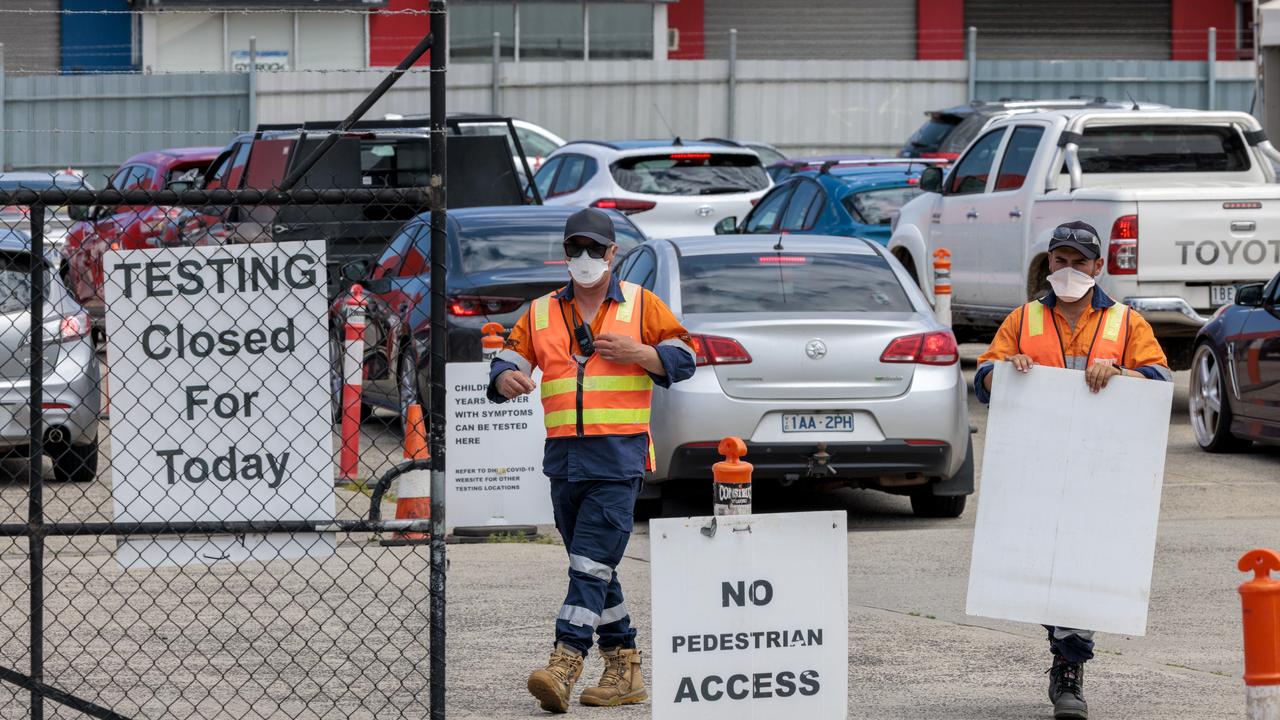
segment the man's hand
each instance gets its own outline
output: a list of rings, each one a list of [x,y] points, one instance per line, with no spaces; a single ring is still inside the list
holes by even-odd
[[[517,370],[506,370],[499,375],[496,381],[496,388],[501,395],[509,400],[532,392],[536,387],[534,382],[523,373]]]
[[[1018,354],[1007,358],[1016,370],[1023,373],[1027,373],[1035,364],[1034,360],[1029,356],[1025,354]]]
[[[1114,365],[1113,361],[1097,361],[1085,371],[1085,380],[1092,392],[1097,393],[1106,386],[1111,378],[1122,375],[1123,371]]]
[[[612,333],[605,333],[594,339],[594,345],[597,353],[606,360],[620,364],[640,364],[648,358],[649,346],[643,344],[628,336]]]

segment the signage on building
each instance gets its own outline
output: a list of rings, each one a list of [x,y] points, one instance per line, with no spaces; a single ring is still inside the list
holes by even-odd
[[[256,72],[280,72],[290,70],[289,52],[285,50],[258,50],[256,57]],[[250,54],[248,50],[235,50],[230,52],[232,72],[249,72]]]
[[[652,708],[654,720],[795,720],[844,720],[847,711],[848,653],[848,611],[846,514],[842,511],[661,519],[650,522],[653,666]]]

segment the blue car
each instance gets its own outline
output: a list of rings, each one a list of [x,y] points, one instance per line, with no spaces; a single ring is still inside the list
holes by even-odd
[[[886,246],[890,238],[892,219],[903,205],[920,194],[919,175],[929,162],[898,160],[856,160],[824,163],[816,168],[793,173],[764,196],[740,223],[734,218],[727,218],[716,227],[717,234],[808,234],[867,238]]]

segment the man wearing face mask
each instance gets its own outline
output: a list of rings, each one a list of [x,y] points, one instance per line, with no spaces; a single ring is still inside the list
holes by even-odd
[[[980,356],[974,388],[980,402],[989,403],[995,362],[1009,360],[1019,372],[1029,372],[1037,365],[1080,370],[1092,392],[1101,392],[1113,377],[1122,376],[1167,381],[1173,380],[1164,354],[1145,318],[1107,296],[1094,282],[1104,267],[1101,242],[1094,227],[1078,221],[1057,226],[1048,246],[1051,291],[1016,310],[1005,319],[987,351]],[[1083,720],[1089,717],[1083,691],[1083,664],[1093,657],[1093,631],[1047,626],[1053,664],[1050,670],[1049,697],[1055,708],[1055,718]]]
[[[635,284],[620,282],[609,271],[617,252],[612,218],[601,210],[585,209],[567,218],[563,246],[572,283],[552,294],[536,299],[511,332],[503,350],[491,361],[490,401],[502,402],[534,391],[533,368],[543,369],[541,392],[547,435],[544,452],[544,472],[550,479],[555,520],[569,556],[569,589],[555,622],[555,642],[548,665],[531,673],[527,686],[545,711],[567,713],[573,686],[582,672],[584,659],[596,635],[606,669],[598,684],[581,692],[580,703],[610,707],[648,699],[641,672],[641,659],[616,572],[632,530],[634,504],[646,469],[652,469],[653,455],[648,433],[652,385],[664,387],[691,377],[696,367],[687,332],[657,296]]]

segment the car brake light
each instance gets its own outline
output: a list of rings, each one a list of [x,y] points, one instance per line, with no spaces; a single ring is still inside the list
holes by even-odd
[[[711,154],[707,153],[677,153],[670,155],[670,159],[675,160],[706,160],[711,158]]]
[[[802,256],[794,256],[772,255],[770,256],[761,256],[756,259],[759,264],[808,264],[809,258]]]
[[[1126,215],[1116,219],[1112,228],[1108,250],[1108,273],[1114,275],[1132,275],[1138,272],[1138,215]]]
[[[614,209],[629,215],[650,210],[656,207],[656,202],[621,198],[602,198],[592,203],[592,207],[603,209]]]
[[[516,311],[525,303],[522,299],[514,298],[467,296],[457,296],[450,299],[449,306],[449,314],[456,316],[469,317],[490,314],[503,314]]]
[[[938,331],[899,337],[890,342],[880,357],[881,363],[905,363],[931,365],[950,365],[959,361],[958,349],[954,335],[949,331]]]
[[[696,366],[739,364],[752,363],[752,358],[746,350],[738,341],[731,338],[707,335],[691,335],[690,339],[695,355]]]

